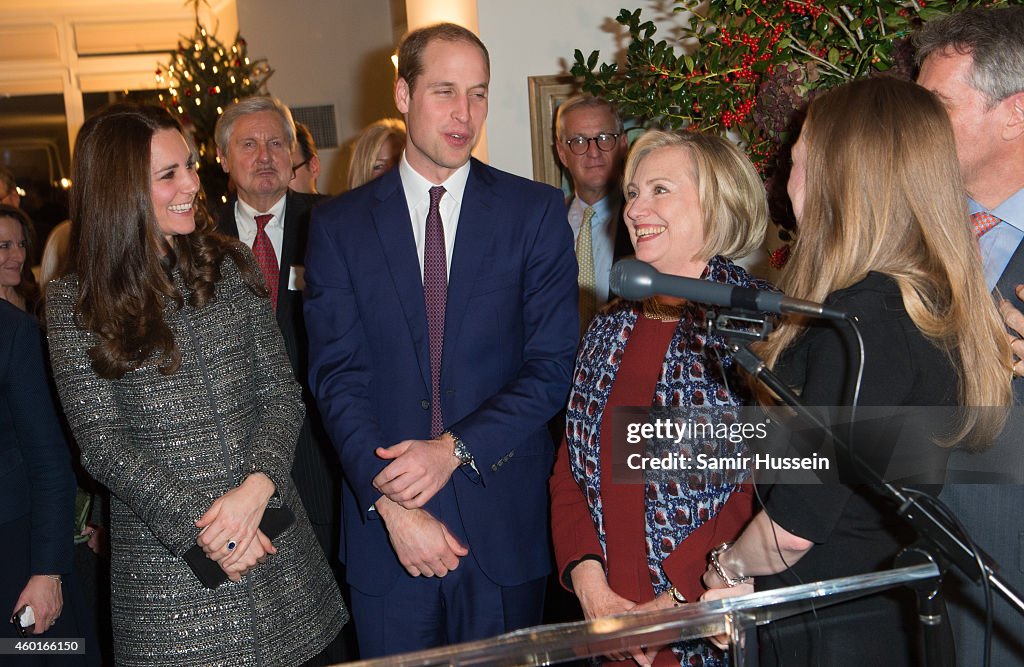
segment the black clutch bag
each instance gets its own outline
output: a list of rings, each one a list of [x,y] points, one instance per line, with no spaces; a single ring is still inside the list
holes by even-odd
[[[228,576],[215,560],[209,559],[199,545],[193,545],[183,556],[195,575],[206,588],[215,589],[224,582],[228,580]],[[259,528],[267,537],[273,540],[296,521],[293,512],[287,507],[265,509]]]

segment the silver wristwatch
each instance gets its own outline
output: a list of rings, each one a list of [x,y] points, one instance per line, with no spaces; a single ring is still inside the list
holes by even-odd
[[[456,434],[450,431],[446,431],[447,434],[451,436],[454,442],[454,448],[453,455],[461,461],[461,465],[471,464],[473,461],[473,455],[460,437]]]

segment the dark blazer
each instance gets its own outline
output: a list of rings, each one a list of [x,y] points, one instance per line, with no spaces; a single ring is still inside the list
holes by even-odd
[[[462,204],[448,287],[441,381],[444,425],[460,436],[473,454],[479,474],[464,465],[425,507],[467,545],[483,572],[498,585],[513,586],[545,576],[550,570],[547,481],[553,462],[553,445],[545,424],[564,404],[569,387],[578,330],[576,267],[572,239],[561,194],[553,188],[507,174],[472,160]],[[307,300],[305,306],[310,339],[310,381],[346,477],[341,555],[351,584],[370,596],[385,594],[403,570],[390,545],[384,525],[371,508],[381,495],[370,482],[386,464],[373,451],[409,438],[429,438],[431,388],[427,326],[421,272],[399,170],[394,170],[315,209],[306,261]]]
[[[616,233],[613,257],[615,261],[635,255],[635,249],[630,239],[629,232],[624,220],[623,213],[624,206],[621,202],[614,213],[616,217]]]
[[[977,455],[955,450],[950,454],[948,482],[939,496],[967,528],[976,543],[1000,564],[999,576],[1019,592],[1024,590],[1024,525],[1020,518],[1024,505],[1024,408],[1024,378],[1015,378],[1013,382],[1015,405],[1004,430],[989,450]],[[984,598],[980,587],[962,576],[953,568],[946,582],[950,616],[960,664],[980,663],[984,638]],[[993,593],[995,615],[993,627],[992,664],[1024,667],[1024,620],[997,593]],[[1019,306],[1019,300],[1013,295],[1016,285],[1024,283],[1024,242],[1018,247],[996,285],[996,294]]]
[[[31,515],[31,535],[7,536],[11,539],[31,541],[30,572],[13,572],[8,568],[0,568],[0,578],[16,577],[18,591],[26,583],[30,574],[65,574],[71,572],[75,482],[71,468],[69,450],[63,436],[48,381],[37,319],[0,299],[0,525]]]
[[[310,210],[328,196],[299,193],[288,190],[286,197],[283,244],[281,254],[277,310],[276,315],[296,379],[303,386],[303,399],[308,411],[297,442],[292,474],[309,517],[328,556],[335,550],[341,477],[336,457],[332,451],[307,383],[308,356],[306,330],[303,314],[303,293],[301,289],[289,289],[289,278],[292,270],[297,269],[301,275],[307,245]],[[218,212],[218,232],[237,238],[238,230],[235,218],[236,198],[232,198]],[[325,541],[324,528],[335,535]]]

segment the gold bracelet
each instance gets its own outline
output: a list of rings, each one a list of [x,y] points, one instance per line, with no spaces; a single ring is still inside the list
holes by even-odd
[[[59,585],[62,584],[62,579],[61,575],[57,574],[45,574],[41,576],[43,576],[56,581]]]
[[[670,595],[673,600],[674,606],[679,606],[688,602],[686,599],[678,590],[674,585],[668,591]]]

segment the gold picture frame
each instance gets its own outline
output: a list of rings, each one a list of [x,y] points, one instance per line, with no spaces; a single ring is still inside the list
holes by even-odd
[[[534,180],[552,185],[558,188],[563,188],[563,174],[554,147],[554,134],[553,123],[558,106],[567,99],[580,91],[579,80],[570,75],[544,75],[528,77],[533,174]]]

